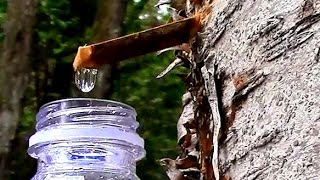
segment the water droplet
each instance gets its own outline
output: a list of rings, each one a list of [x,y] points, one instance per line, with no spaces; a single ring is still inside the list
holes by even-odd
[[[96,69],[90,69],[82,68],[78,70],[77,70],[75,74],[75,83],[78,88],[83,92],[90,92],[94,87],[96,82],[98,70]]]

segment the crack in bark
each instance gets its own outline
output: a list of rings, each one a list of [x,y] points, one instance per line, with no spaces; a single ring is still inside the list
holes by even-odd
[[[309,31],[299,34],[294,34],[289,37],[282,39],[282,41],[283,43],[271,48],[270,50],[265,53],[266,54],[265,59],[267,61],[272,61],[276,59],[286,53],[287,51],[292,50],[296,48],[308,40],[313,36],[315,32]]]
[[[231,18],[234,13],[241,8],[242,4],[245,0],[236,0],[231,2],[230,3],[229,1],[227,6],[220,12],[214,17],[220,17],[214,19],[212,24],[214,25],[206,28],[204,33],[200,34],[200,36],[205,36],[211,39],[210,41],[205,41],[207,42],[203,43],[202,47],[199,53],[200,55],[200,59],[205,59],[207,54],[205,51],[215,46],[215,45],[223,35],[226,30],[227,25],[231,23],[232,18]]]
[[[263,45],[261,50],[264,55],[265,62],[266,61],[272,61],[276,59],[284,54],[288,51],[292,50],[296,48],[311,38],[315,33],[314,31],[306,30],[308,29],[314,24],[320,20],[320,13],[316,13],[303,18],[297,22],[296,21],[295,25],[290,28],[277,33],[275,36],[270,39]]]
[[[283,21],[283,17],[279,16],[276,16],[269,18],[264,22],[258,25],[257,30],[253,31],[248,37],[249,42],[250,46],[253,42],[255,42],[260,38],[264,37],[264,36],[269,34],[272,31],[276,31],[276,28],[284,23]]]
[[[219,103],[220,102],[219,98],[223,98],[217,96],[218,92],[217,87],[217,79],[216,74],[217,66],[214,65],[213,55],[207,57],[204,61],[206,65],[201,68],[203,78],[204,78],[205,87],[207,92],[210,96],[208,98],[208,102],[210,106],[212,115],[212,119],[210,123],[211,125],[213,122],[213,149],[214,147],[213,156],[213,166],[215,174],[216,180],[219,176],[215,173],[219,173],[218,153],[219,147],[220,132],[220,128],[222,127],[221,123],[222,119],[220,114],[221,110]],[[232,99],[232,103],[231,107],[236,107],[235,105],[240,102],[242,102],[246,99],[247,95],[260,85],[266,80],[267,72],[266,74],[263,70],[259,70],[255,75],[253,75],[248,79],[236,90],[234,95]],[[224,121],[226,125],[230,127],[231,122],[229,122],[232,117],[228,117],[228,119]],[[234,157],[238,156],[240,159],[246,155],[247,155],[250,149],[243,154],[239,154]],[[234,121],[236,109],[232,108],[233,113],[233,121]],[[209,58],[212,61],[208,62]]]
[[[205,78],[204,82],[201,83],[205,85],[207,93],[211,96],[209,98],[206,94],[206,98],[200,97],[196,98],[198,103],[199,100],[206,104],[210,107],[207,112],[203,112],[196,110],[198,109],[203,111],[205,107],[201,107],[201,104],[195,105],[202,108],[196,108],[195,118],[200,125],[199,128],[200,149],[205,150],[199,154],[202,155],[207,154],[210,159],[213,157],[211,166],[207,164],[206,171],[204,174],[204,179],[212,179],[212,168],[213,168],[215,179],[220,179],[219,170],[218,154],[219,148],[219,143],[221,123],[221,117],[220,115],[221,109],[217,95],[217,86],[214,83],[213,85],[205,84],[211,82],[216,83],[215,78],[216,79],[214,70],[203,66],[206,59],[214,57],[214,55],[209,57],[207,51],[217,43],[223,35],[230,20],[235,11],[239,9],[244,1],[245,0],[237,0],[237,1],[229,3],[220,13],[216,16],[220,18],[215,19],[214,26],[211,30],[209,27],[209,34],[199,34],[200,38],[206,36],[213,40],[209,41],[205,41],[208,43],[203,43],[202,49],[198,49],[197,59],[195,58],[197,65],[200,65],[201,71],[193,71],[195,74],[200,73],[201,79]],[[206,139],[211,141],[213,144],[213,154],[209,155],[207,153],[212,153],[212,144],[209,152],[208,149],[201,148],[202,141],[204,135],[202,135],[201,124],[204,121],[209,121],[209,134],[206,134]],[[201,161],[202,167],[206,162],[202,156]],[[204,72],[207,70],[213,70],[213,72]],[[192,84],[196,84],[200,82],[196,82]]]
[[[195,63],[192,69],[192,78],[191,87],[188,89],[191,93],[192,97],[195,101],[194,108],[194,116],[197,134],[199,141],[200,159],[199,157],[201,171],[203,176],[203,179],[208,180],[213,180],[213,170],[211,162],[212,156],[212,130],[210,127],[211,119],[210,117],[212,113],[210,107],[207,95],[206,96],[205,90],[203,77],[202,77],[200,68],[203,66],[203,62],[198,63],[194,62]]]
[[[267,74],[265,73],[261,70],[262,71],[258,71],[255,75],[253,75],[243,82],[244,83],[237,87],[235,91],[231,101],[229,107],[225,108],[226,110],[223,120],[223,129],[220,142],[226,143],[226,141],[231,139],[229,138],[232,138],[230,136],[227,140],[227,131],[228,133],[229,129],[233,124],[235,120],[236,112],[240,110],[241,109],[241,105],[246,101],[248,95],[264,82],[266,79]]]
[[[209,67],[203,66],[201,69],[203,76],[205,84],[206,91],[209,96],[208,97],[208,102],[210,106],[212,114],[211,127],[209,128],[213,129],[213,153],[212,158],[213,156],[212,163],[213,169],[214,171],[215,179],[218,180],[220,179],[219,170],[218,152],[219,150],[219,137],[221,126],[221,119],[219,107],[219,102],[217,94],[216,75],[216,71],[217,67]]]
[[[320,56],[320,47],[317,47],[316,50],[314,60],[317,62],[319,62]]]

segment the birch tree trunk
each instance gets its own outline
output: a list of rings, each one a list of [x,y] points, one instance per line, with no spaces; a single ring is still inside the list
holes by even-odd
[[[320,0],[217,0],[213,9],[212,16],[201,34],[202,39],[196,59],[202,65],[200,73],[203,77],[208,101],[210,108],[213,131],[217,130],[218,121],[222,122],[219,140],[219,163],[220,177],[229,178],[233,180],[258,179],[320,179],[320,88]],[[213,145],[215,140],[213,134]]]
[[[0,156],[0,179],[6,179],[5,176],[6,173],[5,168],[8,152],[10,148],[10,142],[14,137],[18,121],[19,121],[21,112],[21,101],[28,83],[30,71],[30,58],[29,56],[31,51],[33,27],[38,3],[38,0],[8,0],[7,20],[4,29],[5,39],[2,48],[2,54],[0,64],[0,102]]]

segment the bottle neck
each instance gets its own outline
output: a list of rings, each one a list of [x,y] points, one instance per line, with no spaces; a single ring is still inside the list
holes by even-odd
[[[99,172],[112,172],[121,174],[126,173],[135,174],[136,170],[136,163],[134,155],[130,150],[131,148],[119,144],[103,143],[88,145],[88,143],[78,142],[60,142],[55,144],[45,145],[38,153],[38,172],[47,173],[78,172],[88,172],[92,171]]]
[[[28,152],[30,156],[38,159],[38,170],[33,180],[39,180],[76,179],[70,177],[75,177],[79,180],[108,179],[131,179],[137,179],[135,174],[137,161],[144,157],[145,153],[143,139],[135,132],[139,125],[136,119],[136,111],[131,107],[121,103],[104,100],[85,98],[78,98],[74,99],[66,99],[52,102],[47,104],[40,108],[37,118],[36,133],[30,137]]]

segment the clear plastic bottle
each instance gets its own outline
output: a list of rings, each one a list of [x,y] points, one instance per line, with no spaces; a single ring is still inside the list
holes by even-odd
[[[36,133],[29,139],[29,147],[28,152],[30,156],[38,159],[38,165],[37,172],[31,180],[101,180],[105,179],[130,180],[139,179],[136,175],[136,162],[145,156],[144,143],[143,139],[135,132],[139,125],[136,119],[136,111],[131,107],[122,103],[104,100],[83,98],[77,98],[75,99],[67,99],[51,102],[41,107],[37,115]]]

